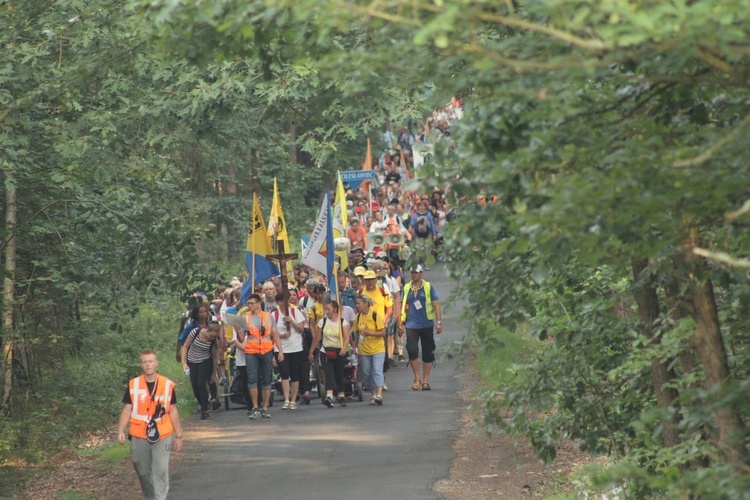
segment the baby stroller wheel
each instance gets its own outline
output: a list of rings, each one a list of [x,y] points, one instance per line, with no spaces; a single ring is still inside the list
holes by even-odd
[[[317,382],[318,395],[322,401],[325,398],[326,394],[325,386],[323,382],[319,378]]]
[[[356,382],[356,389],[358,396],[358,402],[362,402],[364,398],[362,382]]]

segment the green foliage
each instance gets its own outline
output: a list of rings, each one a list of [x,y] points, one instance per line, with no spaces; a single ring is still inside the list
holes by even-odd
[[[147,22],[149,12],[133,2],[113,10],[108,2],[9,2],[0,12],[2,52],[0,56],[0,170],[6,191],[0,192],[0,214],[5,220],[7,193],[14,190],[18,200],[18,226],[0,230],[0,249],[12,238],[16,241],[15,302],[2,305],[14,315],[13,330],[3,330],[0,342],[14,349],[12,401],[5,410],[13,414],[0,441],[3,456],[26,452],[29,459],[42,460],[46,451],[85,430],[109,424],[118,411],[120,395],[111,380],[123,381],[134,374],[136,355],[152,338],[130,334],[131,317],[156,307],[151,301],[186,297],[196,290],[209,292],[244,270],[243,254],[252,192],[260,194],[266,215],[270,207],[273,177],[278,178],[286,219],[293,241],[309,229],[323,189],[331,186],[336,169],[356,168],[364,154],[367,133],[377,134],[388,116],[398,116],[402,109],[422,109],[396,89],[379,89],[381,103],[374,109],[362,94],[367,88],[352,89],[353,81],[321,78],[314,64],[271,56],[280,46],[270,46],[258,57],[241,57],[217,46],[208,54],[200,54],[211,29],[194,31],[188,44],[169,42],[158,49],[165,16],[152,25]],[[33,415],[37,422],[51,422],[48,437],[25,418]],[[80,406],[92,404],[107,411],[82,413]],[[276,35],[270,29],[256,35],[271,42]],[[201,13],[207,19],[225,12],[221,8]],[[90,388],[82,398],[81,385]]]
[[[50,390],[49,374],[73,374],[106,342],[135,351],[112,338],[126,331],[127,317],[162,292],[178,294],[225,281],[214,263],[239,261],[250,192],[269,193],[273,175],[279,177],[288,225],[298,231],[312,219],[320,190],[333,182],[333,171],[357,168],[366,137],[377,137],[385,124],[421,120],[426,110],[457,95],[465,98],[465,116],[437,146],[436,162],[420,172],[426,188],[449,181],[453,200],[473,199],[480,190],[499,199],[484,208],[463,202],[457,222],[447,231],[445,256],[451,258],[475,319],[470,340],[489,356],[507,346],[521,324],[543,344],[501,378],[487,395],[487,424],[529,436],[542,458],[553,460],[559,439],[574,438],[588,451],[613,455],[615,465],[592,475],[591,487],[622,488],[624,496],[740,496],[748,488],[740,464],[747,455],[748,383],[748,286],[745,272],[694,259],[693,246],[742,256],[750,242],[745,229],[748,163],[743,139],[749,122],[747,67],[750,1],[699,0],[692,2],[553,0],[542,2],[368,2],[270,1],[158,2],[131,0],[120,10],[99,2],[23,2],[2,11],[4,49],[0,63],[0,158],[6,187],[18,193],[20,223],[12,235],[19,243],[15,310],[20,351],[36,361],[17,369],[31,400]],[[76,404],[60,392],[47,409],[30,402],[24,410],[41,418],[71,415]],[[718,377],[699,342],[708,323],[725,348],[711,347],[725,373]],[[717,314],[696,308],[698,291],[708,289]],[[108,370],[124,381],[132,368],[124,355]],[[90,396],[103,404],[118,398],[101,388]],[[14,443],[20,423],[11,422],[5,443]],[[93,383],[108,371],[83,369]],[[501,403],[511,412],[508,419],[497,418]],[[670,426],[677,441],[664,446]],[[634,263],[646,263],[644,271],[634,275]],[[736,435],[722,443],[728,425]],[[660,388],[674,396],[657,398]]]
[[[20,457],[31,462],[44,461],[48,455],[63,447],[75,445],[89,431],[112,427],[118,420],[122,406],[121,401],[129,379],[141,373],[138,363],[140,351],[147,347],[153,348],[160,357],[159,371],[177,383],[179,408],[187,414],[192,404],[191,391],[180,366],[174,359],[174,355],[180,305],[174,300],[167,302],[142,305],[139,311],[131,318],[122,319],[121,331],[109,329],[101,319],[95,326],[94,332],[84,337],[80,355],[68,357],[63,361],[44,367],[28,399],[20,403],[13,421],[5,419],[1,421],[9,430],[3,433],[5,448],[2,454],[3,458]]]
[[[0,497],[5,498],[13,498],[13,494],[21,489],[24,483],[28,478],[28,471],[7,465],[0,465]]]

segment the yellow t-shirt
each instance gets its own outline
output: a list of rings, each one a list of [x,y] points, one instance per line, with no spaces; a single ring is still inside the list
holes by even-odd
[[[369,356],[386,352],[384,338],[385,337],[364,335],[361,333],[366,329],[376,331],[381,330],[385,328],[383,321],[382,316],[376,313],[371,309],[367,315],[361,313],[357,314],[356,321],[356,330],[359,334],[361,339],[359,343],[359,354]],[[373,320],[373,314],[377,317]]]
[[[326,318],[325,323],[323,319],[319,320],[318,327],[322,329],[322,343],[324,348],[333,348],[342,349],[341,344],[343,335],[342,326],[345,328],[349,326],[349,324],[346,320],[338,321],[332,321]]]
[[[387,291],[385,291],[379,287],[376,287],[374,291],[370,291],[365,287],[363,290],[362,294],[368,296],[373,300],[374,304],[370,309],[376,312],[378,317],[379,318],[384,321],[385,317],[386,308],[391,307],[393,303],[391,298]]]
[[[307,311],[307,316],[310,321],[310,325],[318,325],[319,321],[325,316],[323,305],[319,302],[315,302],[313,306]]]

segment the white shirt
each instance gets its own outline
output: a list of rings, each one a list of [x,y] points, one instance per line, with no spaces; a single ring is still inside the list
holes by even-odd
[[[292,325],[287,325],[283,313],[277,309],[270,314],[276,319],[278,314],[277,325],[277,329],[280,336],[282,335],[281,342],[284,353],[289,353],[298,352],[303,350],[303,344],[301,332],[297,331]],[[302,311],[290,304],[289,307],[289,315],[295,323],[304,323],[306,318]],[[291,330],[292,334],[289,338],[282,338]],[[278,349],[274,345],[274,351],[278,353]]]
[[[246,356],[244,350],[240,348],[235,348],[235,362],[236,366],[246,366]],[[237,331],[233,327],[233,333],[232,344],[236,340],[238,340],[237,335]]]
[[[370,228],[370,232],[374,232],[378,231],[383,232],[387,229],[388,226],[386,221],[375,221],[371,224]]]

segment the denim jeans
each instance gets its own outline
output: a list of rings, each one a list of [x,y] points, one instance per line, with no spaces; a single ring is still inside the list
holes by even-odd
[[[372,355],[359,355],[359,369],[361,369],[363,386],[371,390],[377,387],[381,387],[384,385],[383,364],[385,359],[386,353],[379,353]]]
[[[273,350],[263,354],[246,354],[247,385],[251,388],[257,386],[260,380],[260,390],[271,390],[273,379],[272,365],[273,355]]]

